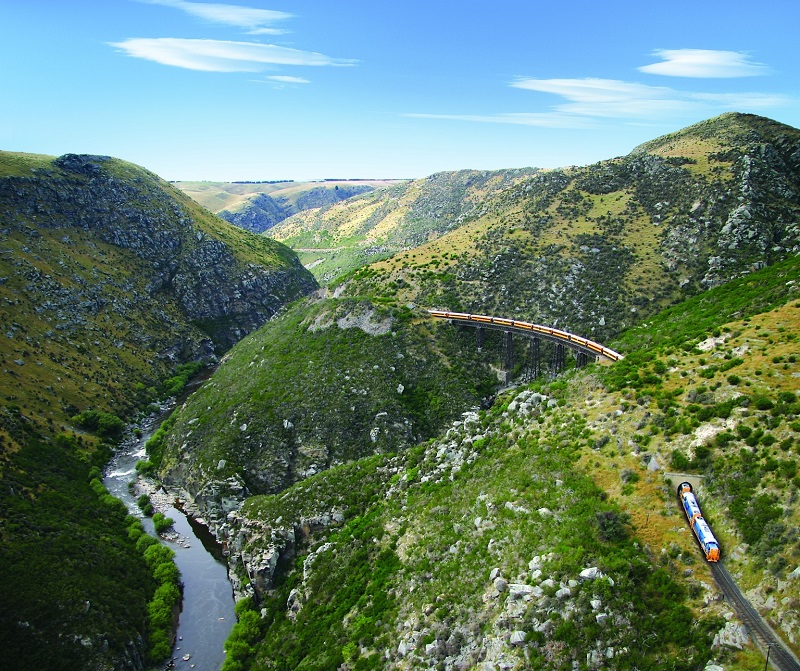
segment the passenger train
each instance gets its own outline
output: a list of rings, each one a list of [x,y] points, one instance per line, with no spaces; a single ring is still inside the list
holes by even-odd
[[[623,359],[623,355],[588,339],[557,329],[518,320],[505,318],[437,310],[427,310],[435,318],[448,319],[490,324],[524,330],[572,343],[612,361],[617,361]]]
[[[718,562],[720,558],[720,547],[707,522],[704,518],[690,483],[685,481],[678,486],[677,494],[690,525],[706,557],[708,562]]]

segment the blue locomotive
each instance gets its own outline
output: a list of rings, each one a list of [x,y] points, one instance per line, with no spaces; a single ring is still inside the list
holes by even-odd
[[[720,547],[707,522],[704,518],[690,483],[684,482],[678,486],[678,496],[690,525],[706,557],[709,562],[717,562],[720,558]]]

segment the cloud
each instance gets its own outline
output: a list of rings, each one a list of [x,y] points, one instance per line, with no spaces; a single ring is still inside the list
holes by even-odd
[[[288,84],[308,84],[312,82],[307,79],[300,77],[280,75],[275,75],[266,77],[266,79],[276,82]]]
[[[555,113],[503,113],[492,115],[470,115],[448,114],[418,113],[406,113],[404,117],[478,122],[485,123],[495,123],[532,126],[550,128],[588,128],[596,125],[591,119],[574,115]]]
[[[256,72],[261,71],[272,65],[329,66],[344,66],[356,64],[354,60],[332,58],[319,53],[260,43],[201,39],[167,38],[131,38],[123,41],[109,44],[130,56],[144,59],[167,65],[195,70],[219,72]]]
[[[717,108],[731,109],[744,108],[770,109],[787,103],[789,99],[782,95],[765,93],[711,93],[683,91],[668,87],[657,87],[634,82],[595,78],[573,79],[521,79],[511,83],[513,87],[535,91],[555,94],[564,98],[566,102],[556,105],[555,110],[563,114],[597,117],[652,119],[668,118],[677,114],[715,113]]]
[[[570,79],[544,79],[520,78],[511,83],[511,87],[559,96],[563,101],[550,106],[550,111],[525,113],[501,113],[489,115],[449,114],[405,114],[411,117],[536,126],[552,128],[595,128],[602,119],[617,119],[630,123],[671,121],[683,117],[693,118],[709,116],[732,110],[747,111],[771,110],[792,102],[787,96],[765,93],[711,93],[682,91],[667,87],[657,87],[634,82],[596,78]]]
[[[692,49],[680,49],[678,50],[657,50],[653,52],[654,56],[662,58],[662,62],[652,64],[639,67],[639,71],[650,74],[678,77],[705,78],[734,78],[765,75],[770,72],[769,68],[763,64],[751,61],[749,54],[732,51]]]
[[[276,22],[292,18],[292,14],[280,11],[254,8],[244,6],[218,3],[207,3],[191,2],[187,0],[143,0],[151,4],[155,4],[175,8],[194,16],[211,22],[234,26],[240,28],[246,29],[252,34],[280,34],[286,31],[270,27]]]

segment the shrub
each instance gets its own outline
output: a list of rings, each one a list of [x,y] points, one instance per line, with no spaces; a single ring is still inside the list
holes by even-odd
[[[152,517],[156,532],[160,534],[164,532],[169,529],[173,525],[174,521],[172,518],[167,517],[160,512],[156,512]]]
[[[94,432],[100,438],[116,441],[121,438],[125,427],[123,420],[117,416],[109,413],[93,410],[86,410],[72,417],[72,422],[77,426],[86,430]]]
[[[753,404],[756,409],[764,411],[772,409],[774,407],[774,403],[767,397],[762,395],[758,395],[753,397]]]

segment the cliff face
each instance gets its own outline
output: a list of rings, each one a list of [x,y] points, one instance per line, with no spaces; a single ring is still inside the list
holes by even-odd
[[[126,252],[128,268],[143,272],[136,279],[145,281],[144,294],[136,300],[173,303],[187,321],[197,322],[202,326],[215,323],[210,333],[216,344],[225,349],[269,318],[286,302],[314,289],[315,281],[300,266],[295,256],[285,248],[224,230],[225,226],[198,208],[177,190],[143,170],[107,157],[67,155],[52,161],[52,171],[34,176],[7,177],[0,182],[0,201],[11,230],[35,237],[37,231],[60,231],[68,236],[72,230],[89,243],[104,243]]]

